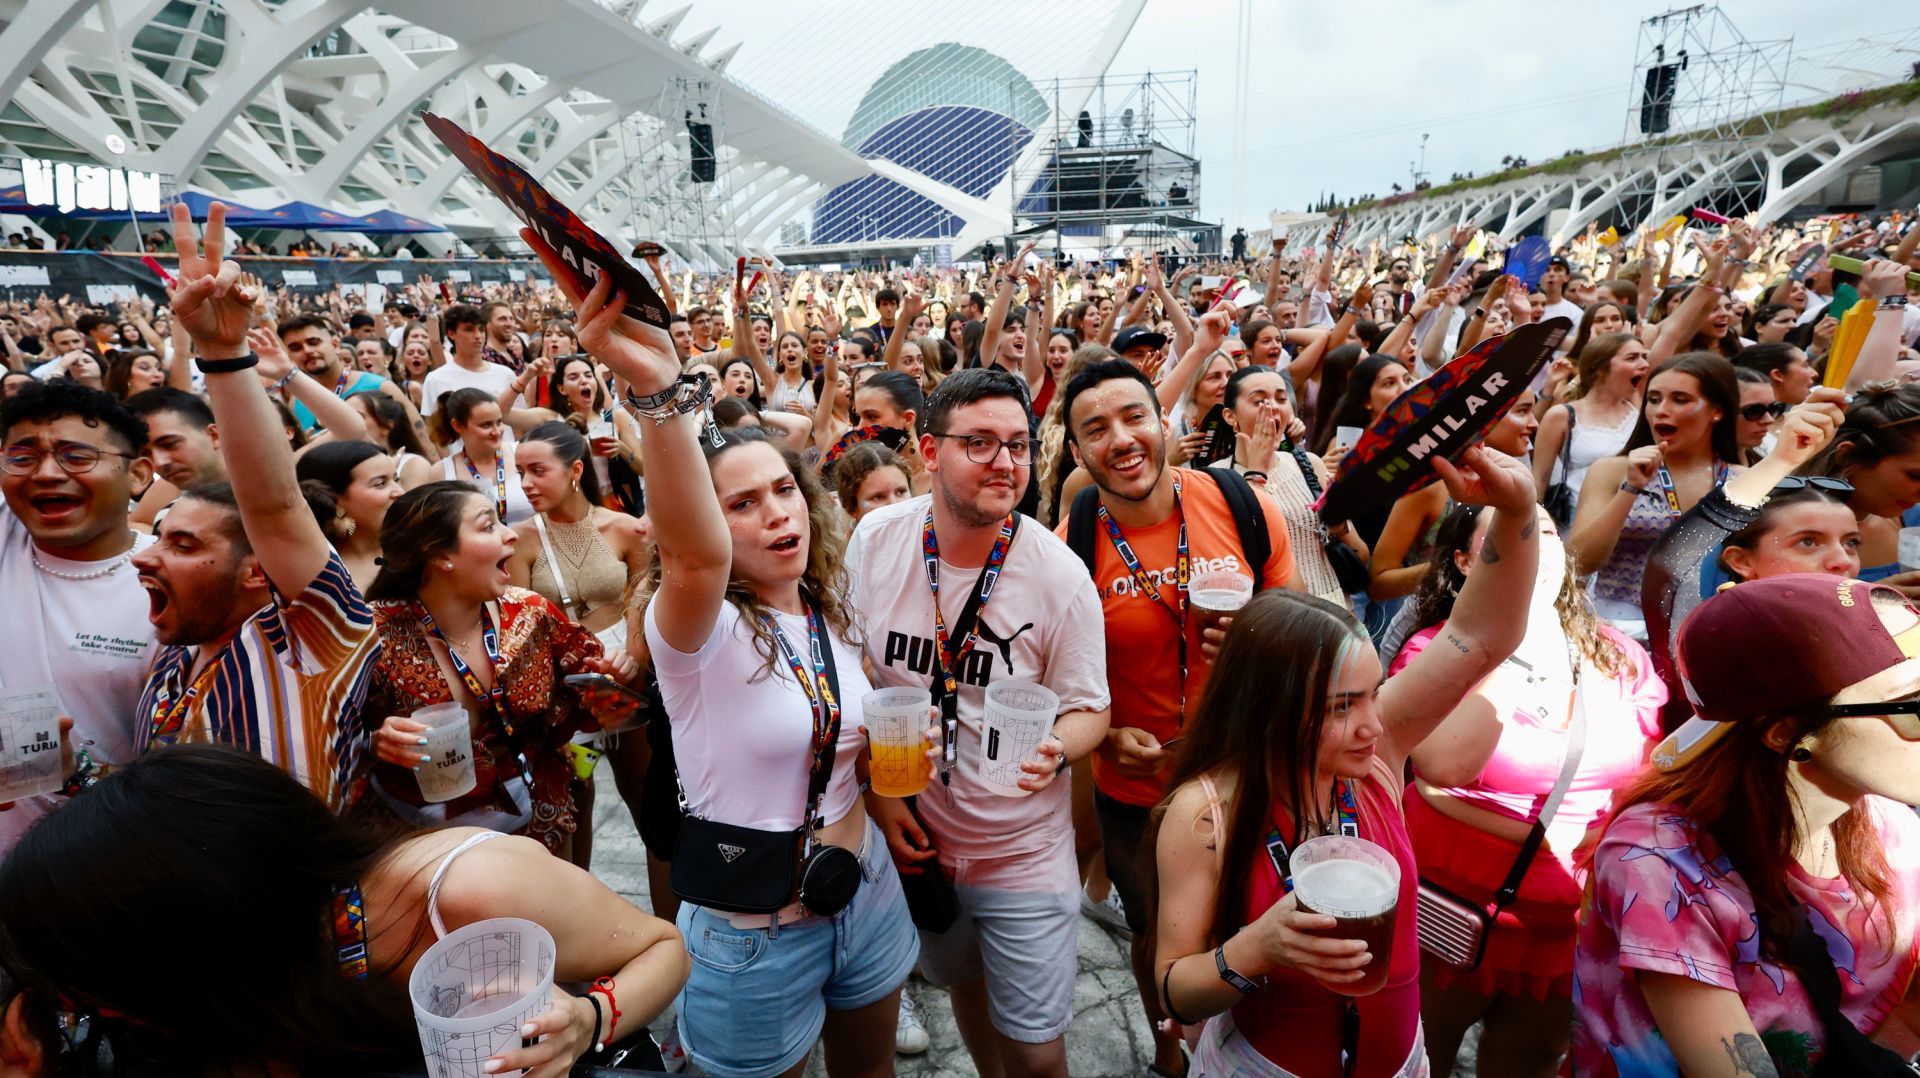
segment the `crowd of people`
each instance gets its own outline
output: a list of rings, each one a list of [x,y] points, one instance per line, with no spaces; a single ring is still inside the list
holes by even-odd
[[[199,231],[177,210],[178,270],[165,304],[36,297],[0,303],[0,581],[14,613],[0,628],[0,686],[57,694],[66,785],[0,811],[0,1074],[421,1074],[407,978],[441,934],[495,916],[537,922],[555,941],[553,1004],[480,1070],[551,1077],[609,1062],[732,1076],[799,1074],[820,1047],[829,1075],[883,1075],[928,1044],[919,1002],[943,989],[973,1070],[986,1076],[1066,1075],[1083,918],[1126,939],[1155,1075],[1450,1075],[1472,1028],[1484,1076],[1898,1075],[1920,1042],[1920,554],[1902,530],[1920,526],[1920,305],[1907,305],[1920,229],[1901,217],[1578,236],[1528,279],[1472,230],[1355,251],[1329,235],[1230,258],[1003,259],[974,267],[698,274],[644,260],[672,314],[664,327],[635,321],[609,276],[583,277],[528,231],[552,282],[457,288],[426,275],[386,296],[271,290],[232,261],[221,209]],[[1316,511],[1362,435],[1405,392],[1484,339],[1562,318],[1562,350],[1476,446],[1431,464],[1436,481],[1339,521]],[[648,911],[590,872],[598,766],[648,850]],[[1368,929],[1304,888],[1329,841],[1371,850],[1386,886]],[[868,711],[918,690],[926,725],[907,798],[876,774]],[[472,786],[436,794],[446,722],[472,762]],[[1010,691],[1044,717],[1018,739],[1005,717]]]

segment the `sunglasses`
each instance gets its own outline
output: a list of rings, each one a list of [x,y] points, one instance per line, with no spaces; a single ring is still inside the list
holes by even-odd
[[[1772,489],[1770,496],[1806,489],[1816,490],[1842,497],[1850,496],[1855,490],[1854,486],[1846,480],[1830,477],[1813,477],[1789,476],[1779,481]]]
[[[1829,705],[1819,713],[1826,717],[1875,717],[1885,719],[1902,740],[1920,742],[1920,697],[1892,701]]]
[[[1741,406],[1738,411],[1741,418],[1750,422],[1757,422],[1763,419],[1777,419],[1785,414],[1791,406],[1783,402],[1772,403],[1756,403]]]

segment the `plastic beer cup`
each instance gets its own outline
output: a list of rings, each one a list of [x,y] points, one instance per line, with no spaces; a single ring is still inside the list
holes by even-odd
[[[416,710],[409,718],[429,728],[421,735],[427,742],[421,754],[430,757],[415,773],[424,800],[430,803],[446,802],[469,792],[477,785],[469,717],[465,708],[458,703],[448,702]]]
[[[871,789],[879,795],[892,797],[908,797],[920,793],[928,783],[927,755],[930,745],[925,733],[930,724],[931,693],[925,688],[893,687],[872,690],[863,699],[863,713],[868,735]]]
[[[1189,581],[1188,600],[1190,609],[1200,629],[1224,629],[1233,616],[1250,600],[1253,590],[1252,578],[1236,572],[1215,571],[1197,574]]]
[[[1371,957],[1358,982],[1327,987],[1349,997],[1371,995],[1384,987],[1390,969],[1401,878],[1400,867],[1388,850],[1364,839],[1337,835],[1316,837],[1298,845],[1288,860],[1299,909],[1335,917],[1338,923],[1331,930],[1315,933],[1329,938],[1364,940]]]

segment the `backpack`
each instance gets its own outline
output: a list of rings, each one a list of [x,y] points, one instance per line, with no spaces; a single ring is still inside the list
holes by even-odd
[[[1252,574],[1256,593],[1262,588],[1264,568],[1272,553],[1272,542],[1265,513],[1252,487],[1242,475],[1229,469],[1208,468],[1203,471],[1218,484],[1233,517],[1241,549]],[[1087,567],[1089,574],[1095,572],[1099,487],[1089,486],[1078,493],[1069,511],[1066,542]]]

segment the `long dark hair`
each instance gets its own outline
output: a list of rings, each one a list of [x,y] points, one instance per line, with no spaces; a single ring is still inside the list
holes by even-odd
[[[1318,424],[1312,441],[1315,454],[1324,456],[1339,426],[1368,427],[1376,417],[1369,414],[1369,400],[1372,386],[1387,365],[1407,366],[1396,357],[1383,354],[1371,355],[1354,366],[1337,400],[1327,412],[1317,412]],[[1323,380],[1320,401],[1325,403],[1327,386]]]
[[[359,979],[343,977],[328,929],[334,886],[362,881],[388,850],[388,838],[339,817],[284,771],[249,752],[229,746],[183,745],[155,750],[125,765],[30,829],[0,865],[0,953],[9,972],[49,998],[70,999],[78,1010],[127,1019],[107,1018],[116,1052],[199,1071],[207,1062],[278,1056],[334,1060],[333,1073],[361,1072],[371,1059],[417,1053],[418,1044],[404,986],[381,970]],[[385,917],[387,929],[406,922],[405,914]]]
[[[1845,477],[1853,471],[1867,469],[1890,457],[1907,454],[1920,447],[1920,383],[1881,383],[1866,387],[1853,398],[1846,411],[1844,420],[1827,446],[1796,472],[1801,475]]]
[[[1700,388],[1701,395],[1707,402],[1721,411],[1721,418],[1714,422],[1710,431],[1710,447],[1715,459],[1728,464],[1739,464],[1742,459],[1738,443],[1738,421],[1739,391],[1732,363],[1717,353],[1696,351],[1679,354],[1664,361],[1652,370],[1643,384],[1649,393],[1656,377],[1671,371],[1691,375]],[[1643,397],[1634,431],[1618,456],[1624,456],[1639,448],[1655,444]]]
[[[1346,389],[1351,373],[1364,356],[1364,351],[1359,344],[1348,344],[1332,350],[1326,354],[1321,363],[1318,390],[1314,398],[1315,403],[1311,419],[1312,429],[1309,446],[1315,454],[1324,456],[1331,442],[1336,424],[1331,417]]]
[[[601,504],[603,495],[597,474],[591,460],[591,446],[586,435],[587,425],[585,420],[575,412],[563,419],[545,422],[534,428],[524,437],[523,442],[540,442],[549,446],[564,469],[584,462],[578,482],[581,491],[593,507]]]
[[[1224,828],[1216,819],[1213,831],[1223,857],[1210,937],[1219,942],[1248,921],[1245,896],[1253,865],[1277,802],[1303,833],[1318,833],[1326,826],[1311,788],[1330,688],[1346,663],[1370,642],[1365,630],[1347,609],[1297,592],[1275,589],[1257,595],[1235,616],[1186,731],[1186,738],[1167,788],[1171,792],[1202,775],[1231,773],[1236,783]],[[1166,804],[1155,810],[1156,829]]]
[[[394,451],[403,450],[423,458],[429,458],[425,448],[419,439],[408,410],[396,399],[377,389],[369,389],[347,395],[349,400],[357,398],[363,400],[380,425],[386,429],[387,449]]]
[[[594,393],[588,407],[597,412],[607,407],[607,384],[600,378],[597,365],[590,355],[576,354],[559,358],[548,381],[550,400],[560,405],[558,411],[569,411],[572,406],[562,391],[568,367],[580,362],[588,366],[594,386]]]
[[[457,547],[461,525],[471,499],[486,499],[467,482],[443,480],[422,485],[406,492],[390,505],[382,527],[380,568],[364,595],[369,600],[410,600],[418,597],[426,565],[434,558],[448,554]]]
[[[484,405],[493,404],[497,407],[497,398],[481,389],[469,387],[442,393],[439,397],[435,412],[428,420],[431,434],[441,447],[449,447],[462,437],[454,427],[455,422],[465,426],[474,410]]]
[[[1471,553],[1473,536],[1483,507],[1475,505],[1459,505],[1448,512],[1434,528],[1427,570],[1415,594],[1410,633],[1447,621],[1466,578],[1457,565],[1456,554]],[[1589,600],[1569,556],[1555,600],[1560,633],[1576,647],[1581,656],[1610,677],[1618,678],[1632,671],[1630,657],[1601,632],[1602,623]]]

